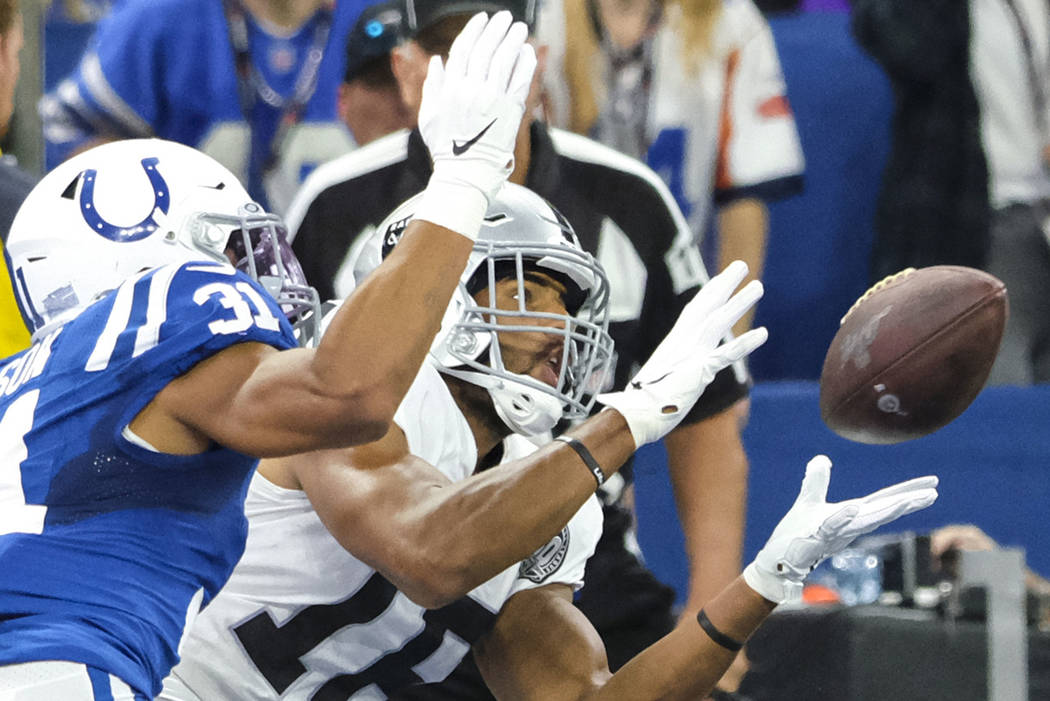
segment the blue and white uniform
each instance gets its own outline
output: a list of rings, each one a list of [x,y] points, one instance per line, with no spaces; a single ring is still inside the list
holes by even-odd
[[[406,686],[443,680],[470,651],[471,645],[492,627],[505,602],[517,592],[554,583],[582,587],[584,567],[601,534],[602,513],[596,497],[591,497],[557,536],[527,560],[506,569],[459,600],[439,609],[427,610],[410,600],[382,575],[344,549],[326,529],[304,491],[282,488],[257,473],[251,484],[245,508],[249,521],[248,546],[230,581],[212,605],[200,615],[185,642],[181,661],[164,684],[163,701],[211,701],[220,699],[305,701],[311,699],[383,700]],[[435,366],[425,363],[393,419],[404,432],[412,454],[429,463],[454,482],[473,475],[478,453],[471,429]],[[504,443],[505,459],[521,458],[536,448],[527,439],[512,434]]]
[[[51,167],[91,139],[159,137],[196,147],[233,171],[242,182],[250,183],[248,168],[251,139],[268,146],[276,133],[281,110],[260,99],[254,99],[251,133],[243,114],[233,48],[223,4],[220,0],[125,0],[103,19],[76,71],[43,98],[41,108]],[[317,74],[317,83],[297,122],[289,128],[278,148],[278,160],[265,179],[265,193],[249,186],[252,197],[274,212],[282,213],[301,181],[317,165],[354,148],[353,138],[336,114],[336,93],[344,73],[346,40],[361,10],[368,4],[365,0],[339,0],[335,6]],[[252,63],[261,81],[282,99],[289,100],[317,39],[317,23],[327,21],[321,11],[296,31],[287,35],[248,16],[245,24]]]
[[[178,660],[177,649],[186,626],[223,586],[243,551],[247,530],[243,501],[257,460],[217,445],[200,455],[174,455],[157,452],[128,431],[129,422],[169,383],[201,361],[239,342],[260,342],[283,350],[297,345],[291,326],[270,296],[251,279],[227,265],[211,262],[166,265],[137,275],[49,334],[44,328],[31,348],[0,364],[0,666],[53,659],[82,663],[118,677],[140,694],[155,696],[165,675]]]

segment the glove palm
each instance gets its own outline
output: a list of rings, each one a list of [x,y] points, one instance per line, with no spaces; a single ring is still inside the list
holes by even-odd
[[[863,497],[836,503],[827,503],[826,498],[830,478],[831,460],[820,454],[808,463],[799,495],[791,508],[774,530],[766,544],[743,573],[750,587],[766,598],[778,603],[799,597],[804,578],[824,559],[844,549],[858,537],[900,517],[929,506],[937,499],[937,476],[925,476],[896,484]]]
[[[637,447],[659,440],[676,426],[692,408],[704,390],[718,372],[752,352],[767,339],[765,328],[755,329],[722,344],[732,327],[761,297],[763,290],[760,282],[752,281],[734,295],[734,291],[747,274],[747,264],[735,260],[719,275],[711,279],[684,308],[674,326],[630,383],[621,391],[598,395],[598,400],[620,412],[627,422]]]

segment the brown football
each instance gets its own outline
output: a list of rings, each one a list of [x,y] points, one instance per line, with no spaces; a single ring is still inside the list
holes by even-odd
[[[959,416],[982,390],[998,352],[1008,312],[1006,287],[997,277],[975,269],[957,266],[937,266],[906,270],[882,280],[865,293],[845,315],[825,357],[820,383],[820,407],[823,420],[837,434],[860,443],[893,444],[930,434]]]

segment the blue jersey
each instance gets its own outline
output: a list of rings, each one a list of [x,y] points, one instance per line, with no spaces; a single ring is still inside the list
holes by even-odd
[[[87,141],[101,137],[158,137],[193,146],[213,157],[248,183],[249,145],[252,139],[268,146],[276,132],[281,110],[255,98],[250,129],[242,111],[234,54],[222,1],[218,0],[125,0],[101,21],[78,68],[44,99],[42,109],[49,165],[54,166]],[[263,191],[248,187],[253,197],[281,214],[301,181],[317,165],[353,148],[352,136],[336,115],[336,95],[344,74],[347,37],[367,0],[338,0],[313,89],[298,122],[287,131]],[[249,18],[246,24],[252,63],[262,81],[282,99],[289,99],[315,42],[317,25],[324,15],[319,14],[290,36],[275,36]]]
[[[257,459],[217,446],[196,456],[156,453],[124,430],[161,389],[204,359],[236,343],[254,341],[285,349],[297,345],[292,329],[274,301],[251,279],[219,263],[190,263],[156,268],[128,281],[74,319],[0,365],[0,665],[52,659],[84,663],[111,673],[151,698],[159,692],[161,680],[175,663],[183,630],[201,607],[217,594],[243,552],[247,529],[242,506]]]

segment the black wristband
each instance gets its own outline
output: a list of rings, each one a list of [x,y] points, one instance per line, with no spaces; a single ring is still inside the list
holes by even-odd
[[[725,634],[716,628],[707,616],[705,611],[702,608],[697,615],[697,619],[700,626],[714,642],[728,650],[735,652],[740,650],[744,644]]]
[[[572,437],[563,435],[555,438],[554,440],[563,442],[573,448],[591,472],[597,481],[599,487],[605,482],[605,475],[601,467],[590,452],[583,443]]]

